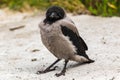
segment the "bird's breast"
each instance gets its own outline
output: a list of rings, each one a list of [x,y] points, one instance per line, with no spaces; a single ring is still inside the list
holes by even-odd
[[[52,27],[42,28],[41,31],[41,38],[43,43],[51,53],[55,55],[56,57],[61,59],[62,58],[67,59],[75,53],[76,53],[76,49],[72,42],[70,41],[69,37],[63,35],[60,28],[56,26],[54,27],[53,25]]]
[[[76,53],[76,49],[74,45],[72,44],[73,43],[68,40],[70,39],[62,35],[57,35],[59,36],[53,36],[45,37],[45,35],[43,40],[42,38],[42,40],[44,44],[50,52],[56,56],[57,58],[61,59],[62,58],[67,59],[75,53]]]

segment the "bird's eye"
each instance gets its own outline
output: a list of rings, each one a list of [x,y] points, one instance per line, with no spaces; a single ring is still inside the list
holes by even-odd
[[[50,15],[52,13],[48,12],[47,15]]]

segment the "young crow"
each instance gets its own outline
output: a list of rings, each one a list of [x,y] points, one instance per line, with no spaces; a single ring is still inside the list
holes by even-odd
[[[64,10],[60,7],[56,6],[53,6],[49,8],[46,13],[46,17],[39,25],[40,29],[41,37],[43,43],[46,47],[57,59],[55,62],[43,71],[38,71],[37,74],[45,73],[51,71],[55,70],[56,66],[54,68],[50,68],[53,66],[62,59],[63,59],[65,60],[65,64],[63,70],[59,73],[56,74],[56,76],[58,76],[65,75],[66,69],[67,64],[69,60],[85,63],[91,63],[95,61],[91,59],[90,59],[86,53],[86,50],[88,50],[88,48],[86,44],[82,38],[81,38],[75,25],[73,21],[67,17]]]

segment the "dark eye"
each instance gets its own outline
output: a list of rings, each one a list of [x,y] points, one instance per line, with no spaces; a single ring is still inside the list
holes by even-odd
[[[52,13],[48,12],[46,13],[49,15]]]

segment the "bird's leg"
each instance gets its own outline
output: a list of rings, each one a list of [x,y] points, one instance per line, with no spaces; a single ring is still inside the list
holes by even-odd
[[[68,60],[65,60],[65,63],[63,69],[60,73],[58,73],[54,74],[58,77],[62,75],[65,75],[67,63],[68,63]]]
[[[53,66],[61,60],[62,59],[58,59],[48,67],[43,71],[38,71],[37,74],[40,74],[48,72],[53,71],[55,70],[57,66],[55,66],[52,70],[51,67]]]

